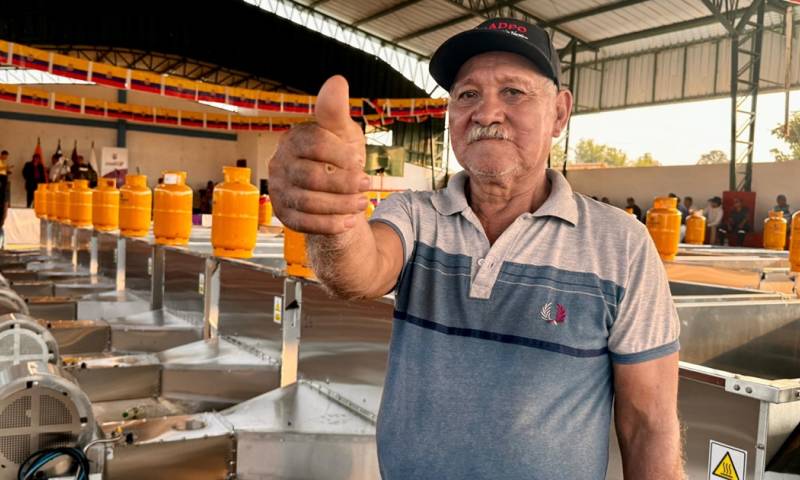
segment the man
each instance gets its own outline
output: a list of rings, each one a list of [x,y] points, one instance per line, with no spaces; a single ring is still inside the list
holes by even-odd
[[[717,245],[718,229],[722,223],[723,217],[722,201],[720,197],[716,196],[709,199],[705,214],[707,221],[707,227],[709,234],[709,245]],[[721,235],[719,239],[721,245],[723,239]]]
[[[642,212],[641,208],[637,205],[634,198],[629,196],[626,200],[627,204],[627,208],[628,208],[632,209],[633,213],[637,219],[641,221],[642,219]]]
[[[373,298],[397,288],[387,376],[376,435],[382,479],[554,479],[595,480],[605,478],[612,399],[626,479],[682,479],[677,402],[678,323],[663,267],[644,226],[619,209],[610,208],[574,193],[558,171],[545,169],[551,143],[566,126],[572,106],[572,94],[561,87],[558,55],[544,30],[513,19],[492,19],[445,42],[431,59],[430,70],[437,83],[450,92],[449,127],[454,153],[465,171],[454,176],[445,191],[396,193],[383,201],[368,224],[363,215],[370,180],[364,172],[365,142],[361,128],[349,118],[347,81],[337,76],[323,84],[316,103],[316,122],[293,129],[283,139],[269,166],[270,190],[277,216],[289,227],[307,233],[308,249],[315,272],[330,291],[344,298]]]
[[[83,156],[77,154],[76,158],[76,162],[71,166],[70,171],[71,180],[80,180],[78,179],[88,180],[90,188],[96,187],[97,183],[97,174],[92,167],[92,166],[85,162]]]
[[[691,214],[693,211],[693,198],[690,196],[685,196],[683,200],[683,205],[687,216]]]
[[[788,205],[786,196],[783,194],[779,194],[776,199],[777,204],[773,209],[773,211],[779,211],[783,212],[784,217],[787,221],[791,221],[791,210],[789,205]]]
[[[681,221],[682,225],[685,224],[685,220],[688,215],[688,210],[685,205],[681,202],[680,197],[673,193],[670,193],[668,196],[671,198],[676,198],[677,200],[677,208],[680,212],[682,217],[681,216]]]
[[[734,198],[733,205],[733,210],[729,213],[727,221],[719,230],[723,240],[727,238],[729,233],[736,234],[736,246],[743,246],[746,235],[751,229],[749,221],[749,210],[743,204],[742,200],[738,198]]]
[[[46,183],[46,172],[40,154],[34,153],[32,160],[25,163],[22,173],[24,179],[26,194],[26,203],[28,209],[32,207],[34,198],[34,194],[40,183]]]

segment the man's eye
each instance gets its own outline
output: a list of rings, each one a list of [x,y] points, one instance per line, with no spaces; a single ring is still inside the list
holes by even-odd
[[[515,88],[507,88],[503,90],[503,93],[510,96],[519,96],[523,94],[524,93],[520,90]]]
[[[473,99],[477,97],[477,93],[474,91],[463,91],[465,92],[461,92],[458,96],[458,99],[462,99],[464,100],[469,99]]]

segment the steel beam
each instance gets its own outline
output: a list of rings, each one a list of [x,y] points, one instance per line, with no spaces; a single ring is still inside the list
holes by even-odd
[[[373,21],[386,16],[392,14],[421,2],[423,0],[406,0],[370,15],[362,18],[351,23],[352,27],[356,27]]]

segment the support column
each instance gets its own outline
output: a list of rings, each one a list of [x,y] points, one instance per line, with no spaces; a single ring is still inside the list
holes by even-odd
[[[729,175],[729,190],[734,191],[750,191],[752,182],[752,167],[758,94],[759,94],[760,72],[764,25],[765,0],[756,0],[756,22],[750,20],[749,15],[745,15],[739,22],[731,36],[731,153]]]
[[[117,239],[116,258],[116,290],[119,292],[124,291],[126,287],[126,239],[120,235]]]
[[[120,118],[117,122],[117,139],[116,146],[122,148],[126,147],[127,133],[127,121]],[[127,90],[117,90],[117,99],[118,103],[127,103]]]
[[[280,382],[282,387],[296,383],[299,358],[299,347],[301,332],[302,290],[302,282],[298,279],[289,277],[284,280],[283,313],[281,321],[282,333],[282,346]]]
[[[219,333],[219,306],[220,296],[221,266],[219,260],[214,257],[208,257],[205,262],[204,277],[204,311],[203,336],[205,340],[214,340],[218,339]]]
[[[163,308],[164,292],[165,262],[165,251],[163,245],[154,245],[152,251],[153,263],[151,281],[151,310],[159,310]]]
[[[93,230],[90,242],[90,260],[89,264],[90,278],[91,283],[97,283],[97,277],[99,269],[98,266],[98,241],[97,232]]]

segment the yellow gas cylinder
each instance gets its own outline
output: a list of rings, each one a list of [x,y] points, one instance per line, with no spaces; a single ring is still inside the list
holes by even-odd
[[[788,223],[786,219],[784,219],[782,211],[769,211],[769,217],[764,221],[763,240],[764,249],[779,250],[784,250],[786,243],[786,239]]]
[[[154,206],[153,227],[156,243],[164,245],[184,245],[188,243],[192,226],[192,211],[193,191],[186,183],[186,172],[182,171],[162,171],[163,183],[157,186],[154,191]]]
[[[273,216],[272,207],[270,199],[268,195],[261,195],[259,201],[259,213],[258,224],[261,226],[268,226],[271,224],[272,216]]]
[[[680,240],[681,214],[677,209],[677,198],[659,197],[654,200],[654,207],[647,212],[646,225],[651,236],[662,259],[668,261],[674,260],[677,254]]]
[[[116,179],[112,178],[100,178],[98,184],[92,194],[92,220],[95,229],[99,231],[113,231],[119,229],[120,203],[120,192],[116,187]]]
[[[125,184],[120,188],[119,213],[119,228],[122,235],[128,237],[143,237],[147,235],[151,225],[152,192],[147,185],[147,176],[143,175],[133,175],[127,174]]]
[[[365,218],[370,219],[375,210],[375,206],[374,205],[371,201],[368,201],[367,206],[365,210]]]
[[[789,256],[791,272],[800,272],[800,211],[794,214],[792,218],[792,224]]]
[[[48,189],[48,193],[46,197],[46,216],[49,221],[56,221],[57,217],[56,212],[56,197],[58,185],[57,183],[47,183]]]
[[[77,227],[92,227],[92,190],[90,189],[88,180],[80,179],[73,181],[73,187],[70,193],[70,220],[71,224]]]
[[[285,227],[284,230],[284,257],[287,264],[287,273],[292,276],[307,277],[313,277],[314,275],[307,257],[306,248],[305,235]]]
[[[223,170],[224,182],[216,186],[213,191],[211,242],[216,256],[238,258],[250,258],[255,245],[258,230],[259,212],[259,191],[250,181],[251,170],[247,168],[224,166]]]
[[[57,221],[66,224],[70,224],[70,193],[72,189],[72,182],[59,182],[56,194],[56,215]]]
[[[34,210],[37,218],[42,219],[47,219],[47,204],[49,193],[49,184],[45,183],[41,183],[37,185],[37,189],[34,193]]]
[[[706,219],[699,210],[692,213],[686,220],[686,231],[684,241],[688,244],[701,245],[705,242],[706,226]]]

